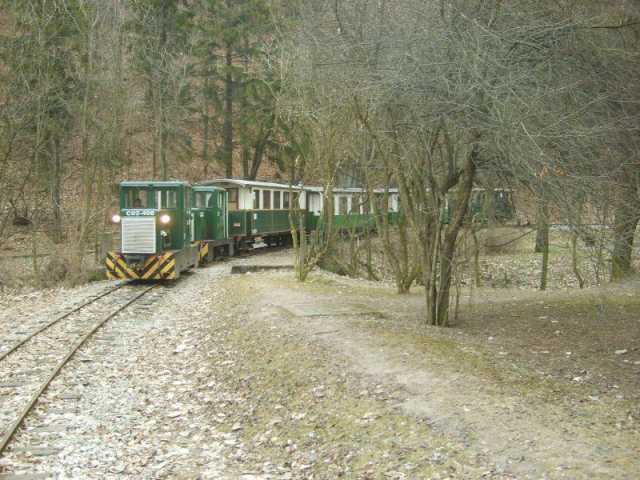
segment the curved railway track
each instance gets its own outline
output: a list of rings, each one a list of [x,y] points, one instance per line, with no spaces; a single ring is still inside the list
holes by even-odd
[[[111,319],[143,297],[159,285],[136,286],[128,284],[120,284],[101,293],[37,328],[0,353],[0,377],[3,383],[0,390],[0,456],[4,452],[14,436],[42,395],[60,372],[92,335]],[[121,292],[116,296],[112,295],[116,292]]]

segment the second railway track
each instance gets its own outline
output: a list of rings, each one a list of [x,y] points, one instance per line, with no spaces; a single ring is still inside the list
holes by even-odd
[[[49,321],[44,322],[0,353],[0,457],[5,450],[18,430],[49,385],[91,336],[107,322],[154,289],[158,285],[131,285],[123,284],[109,289],[82,303],[71,310]]]

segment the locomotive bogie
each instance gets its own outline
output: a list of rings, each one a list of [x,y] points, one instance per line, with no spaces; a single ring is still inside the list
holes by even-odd
[[[140,280],[144,281],[163,280],[177,280],[182,272],[198,264],[198,247],[190,245],[183,249],[175,251],[168,251],[155,255],[126,255],[117,251],[112,251],[107,254],[106,262],[107,278],[114,280]]]

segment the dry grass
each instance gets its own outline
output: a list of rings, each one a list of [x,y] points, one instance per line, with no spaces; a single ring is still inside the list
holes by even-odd
[[[293,472],[293,478],[402,478],[481,478],[483,472],[492,471],[488,478],[510,478],[483,463],[497,460],[492,455],[481,460],[473,446],[488,439],[483,430],[483,413],[494,415],[487,420],[501,436],[496,445],[510,445],[512,428],[529,428],[531,438],[542,439],[560,423],[580,439],[573,447],[590,459],[589,447],[580,450],[581,442],[593,438],[608,450],[602,457],[630,463],[619,472],[633,468],[634,459],[622,446],[627,445],[632,452],[637,439],[635,420],[640,417],[639,334],[640,302],[637,283],[574,292],[539,292],[485,288],[464,301],[459,321],[451,328],[431,328],[422,323],[423,304],[421,292],[398,296],[391,287],[316,271],[304,285],[284,273],[250,275],[225,281],[224,288],[230,302],[228,318],[216,319],[214,344],[224,345],[224,352],[215,352],[218,381],[228,387],[235,399],[225,412],[233,412],[223,423],[228,430],[240,428],[249,458],[241,457],[241,464],[273,463],[271,472]],[[309,318],[292,316],[285,311],[289,305],[306,304],[317,307],[361,304],[378,315]],[[536,450],[537,468],[552,472],[560,454],[547,457],[543,448]],[[429,417],[439,413],[451,419],[452,430],[432,429]],[[471,422],[457,431],[458,417],[452,414],[467,405]],[[500,428],[498,419],[510,417],[519,422],[517,427]],[[529,456],[526,445],[513,445],[510,451]],[[415,402],[425,402],[428,413],[414,408]],[[563,434],[554,437],[556,447]],[[435,405],[450,405],[440,411]]]
[[[285,333],[273,325],[281,323],[277,316],[244,314],[241,306],[236,305],[234,318],[216,323],[216,336],[231,354],[235,366],[230,370],[216,355],[217,381],[229,387],[235,398],[232,415],[225,420],[225,427],[230,430],[242,426],[241,435],[250,455],[241,463],[262,464],[266,461],[279,473],[291,472],[294,478],[334,479],[339,478],[369,479],[380,478],[444,478],[474,469],[473,463],[462,451],[464,447],[433,432],[426,421],[408,416],[395,406],[402,396],[401,392],[389,390],[387,386],[375,385],[349,372],[346,359],[335,355],[304,337]],[[254,296],[248,289],[245,277],[226,283],[225,288],[235,298],[250,299]]]

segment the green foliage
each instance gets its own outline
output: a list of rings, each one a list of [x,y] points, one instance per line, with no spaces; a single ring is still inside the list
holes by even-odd
[[[276,27],[268,0],[247,0],[239,1],[217,0],[202,0],[197,4],[196,33],[193,50],[196,57],[195,70],[198,77],[202,79],[200,84],[202,99],[205,104],[201,114],[206,129],[222,133],[223,140],[215,152],[216,158],[230,173],[234,150],[239,147],[242,166],[242,176],[249,178],[255,178],[264,157],[270,152],[277,153],[276,134],[277,130],[276,93],[279,89],[278,73],[272,60],[276,48],[273,39]],[[203,161],[208,162],[208,150],[204,150]],[[208,105],[214,108],[211,115]]]

